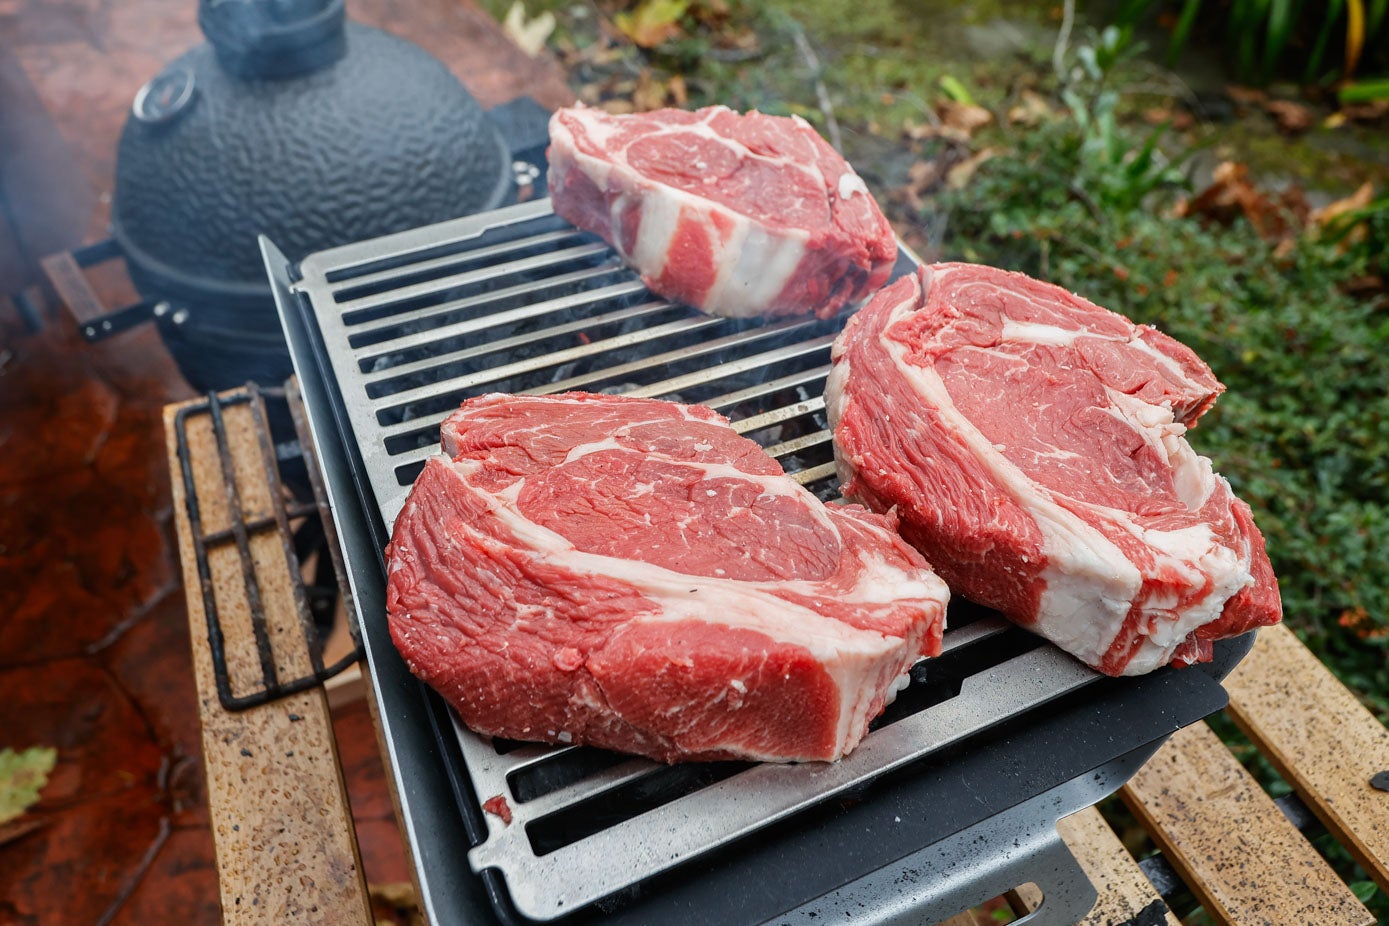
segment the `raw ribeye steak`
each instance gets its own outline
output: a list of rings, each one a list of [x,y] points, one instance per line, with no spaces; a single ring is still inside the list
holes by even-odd
[[[857,506],[826,506],[784,473],[777,462],[708,408],[643,399],[572,393],[548,398],[490,394],[466,402],[443,425],[444,454],[429,459],[397,520],[389,549],[388,610],[392,637],[412,670],[443,695],[472,730],[516,739],[594,745],[672,761],[693,759],[834,760],[855,746],[915,659],[938,653],[948,591],[922,558],[895,533],[891,520]]]
[[[860,177],[803,119],[734,112],[719,105],[692,112],[669,110],[619,116],[584,107],[558,110],[550,120],[549,183],[555,212],[580,228],[594,232],[613,245],[653,292],[717,315],[741,317],[814,313],[827,319],[848,303],[860,300],[885,283],[898,252],[893,231]]]
[[[954,592],[999,610],[1107,674],[1140,674],[1170,662],[1186,664],[1211,658],[1211,642],[1280,620],[1281,606],[1277,584],[1249,508],[1189,445],[1184,434],[1224,388],[1191,349],[1152,328],[1140,326],[1063,290],[1019,274],[967,264],[937,264],[881,290],[851,321],[835,344],[826,397],[845,494],[881,511],[896,506],[903,536],[923,551]]]

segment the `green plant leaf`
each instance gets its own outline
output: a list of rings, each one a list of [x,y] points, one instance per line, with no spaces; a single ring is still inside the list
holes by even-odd
[[[1170,67],[1185,47],[1190,36],[1191,31],[1201,8],[1201,0],[1185,0],[1181,13],[1173,30],[1168,51],[1168,61]]]
[[[1290,0],[1271,0],[1268,11],[1266,35],[1263,53],[1262,76],[1266,80],[1272,76],[1276,64],[1286,49],[1301,5]]]
[[[1234,0],[1229,27],[1236,37],[1236,48],[1237,68],[1240,75],[1248,79],[1257,73],[1258,55],[1258,43],[1261,32],[1260,25],[1266,23],[1267,10],[1270,0]]]
[[[1339,19],[1345,0],[1328,0],[1327,6],[1322,18],[1322,23],[1309,55],[1303,78],[1304,82],[1310,84],[1319,78],[1326,48],[1333,30]]]
[[[1338,93],[1339,101],[1343,104],[1366,103],[1389,99],[1389,78],[1367,81],[1361,81],[1343,86]]]
[[[50,747],[33,747],[20,752],[7,747],[0,751],[0,825],[19,817],[39,799],[39,795],[56,763],[57,751]]]
[[[952,75],[946,74],[940,77],[938,82],[941,88],[952,101],[969,106],[977,105],[973,97],[963,83]]]
[[[1138,23],[1154,4],[1156,0],[1123,0],[1115,16],[1115,23],[1121,27],[1131,28]]]
[[[1076,55],[1089,78],[1094,81],[1100,80],[1103,75],[1095,47],[1088,45],[1082,45],[1076,49]]]
[[[1352,882],[1348,885],[1353,893],[1362,903],[1366,903],[1373,899],[1378,890],[1378,886],[1373,881],[1357,881]]]
[[[1366,36],[1372,39],[1376,36],[1380,26],[1384,24],[1386,15],[1389,11],[1389,0],[1372,0],[1366,14]]]
[[[622,12],[615,15],[613,21],[617,28],[641,48],[653,48],[681,34],[680,21],[688,9],[689,0],[643,0],[630,12]]]
[[[1365,12],[1362,0],[1348,0],[1347,11],[1347,22],[1345,44],[1345,78],[1351,78],[1354,74],[1365,39]]]

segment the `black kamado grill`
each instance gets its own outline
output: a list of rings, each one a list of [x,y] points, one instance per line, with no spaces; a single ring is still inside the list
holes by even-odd
[[[186,378],[198,391],[235,387],[248,380],[279,386],[292,370],[255,238],[268,233],[296,259],[317,250],[494,208],[524,196],[542,173],[547,113],[527,97],[486,112],[444,65],[410,42],[346,19],[343,0],[198,0],[198,20],[208,41],[172,61],[137,93],[119,142],[109,239],[45,262],[45,268],[88,340],[100,339],[152,320]],[[115,311],[101,304],[80,271],[88,266],[122,257],[141,300]]]
[[[1055,821],[1112,793],[1176,730],[1226,705],[1220,680],[1247,651],[1253,636],[1218,643],[1214,664],[1131,679],[1105,679],[1042,641],[963,601],[952,606],[943,656],[915,667],[911,683],[850,757],[834,764],[764,765],[731,762],[669,766],[587,748],[555,748],[482,738],[460,727],[440,699],[410,675],[390,642],[385,620],[383,547],[412,480],[437,445],[439,423],[463,398],[483,392],[607,391],[704,403],[724,413],[823,499],[838,494],[822,394],[831,343],[846,317],[768,322],[713,318],[653,296],[604,243],[556,218],[544,199],[291,259],[268,237],[262,247],[344,549],[388,759],[426,913],[434,923],[737,924],[931,924],[1029,881],[1041,887],[1046,901],[1022,923],[1074,923],[1093,903],[1095,892],[1057,835]],[[499,796],[513,813],[509,823],[480,807]],[[907,272],[915,260],[904,251],[896,272]]]

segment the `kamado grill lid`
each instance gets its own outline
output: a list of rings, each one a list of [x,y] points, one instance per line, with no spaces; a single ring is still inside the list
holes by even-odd
[[[249,328],[278,328],[256,240],[267,233],[294,255],[494,208],[513,189],[509,160],[503,141],[478,104],[448,69],[417,46],[372,28],[346,21],[342,0],[200,0],[199,21],[208,40],[171,63],[138,94],[119,143],[111,231],[126,255],[132,278],[144,296],[211,305],[220,325],[241,312]]]

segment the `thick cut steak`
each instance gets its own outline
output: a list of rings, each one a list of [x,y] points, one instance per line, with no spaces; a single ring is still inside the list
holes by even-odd
[[[883,289],[855,316],[835,344],[826,395],[844,493],[882,511],[896,506],[903,536],[923,551],[954,592],[999,610],[1107,674],[1140,674],[1165,664],[1209,660],[1212,641],[1281,619],[1278,587],[1249,508],[1188,444],[1184,433],[1224,389],[1192,350],[1159,332],[1024,275],[966,264],[937,264]]]
[[[719,105],[692,112],[669,110],[621,116],[583,107],[558,110],[550,121],[549,182],[555,213],[605,239],[640,273],[651,291],[717,315],[740,317],[814,313],[827,319],[847,304],[862,299],[886,282],[898,251],[892,229],[863,182],[844,159],[802,119],[737,113]]]
[[[444,454],[428,460],[396,522],[389,550],[388,611],[392,637],[411,668],[455,707],[466,724],[478,732],[518,739],[601,746],[670,761],[693,759],[834,760],[854,747],[916,658],[938,653],[948,592],[920,555],[897,536],[891,520],[856,506],[826,506],[782,472],[779,464],[708,408],[643,399],[573,393],[554,397],[483,396],[466,402],[443,426]]]

